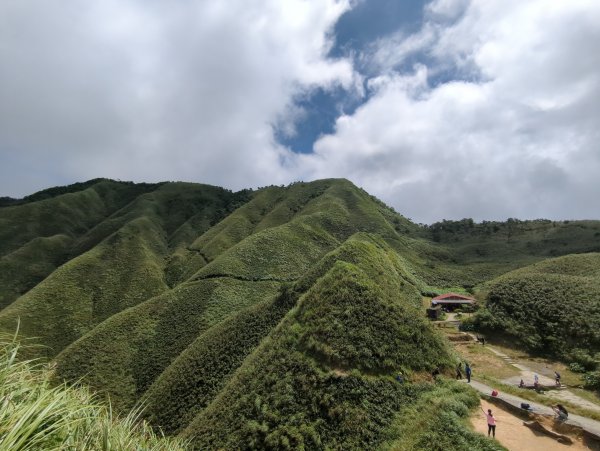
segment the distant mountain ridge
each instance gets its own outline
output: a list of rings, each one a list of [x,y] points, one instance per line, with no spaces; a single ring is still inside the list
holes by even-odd
[[[477,449],[499,449],[491,442],[471,436],[460,421],[474,401],[462,387],[421,383],[435,368],[450,369],[455,361],[443,339],[423,317],[421,295],[454,287],[467,291],[501,275],[552,256],[600,251],[600,221],[515,221],[480,224],[465,221],[447,221],[429,226],[418,226],[347,180],[331,179],[235,192],[214,186],[177,182],[146,184],[97,179],[83,183],[45,190],[18,201],[4,201],[0,213],[0,331],[12,332],[20,321],[21,335],[44,346],[34,353],[54,360],[56,380],[81,381],[110,394],[112,403],[123,412],[143,400],[148,420],[170,434],[182,434],[198,449],[277,448],[376,448],[386,443],[404,450],[409,437],[422,445],[435,438],[452,447],[467,440]],[[405,422],[397,415],[411,406],[429,412],[432,428],[443,423],[457,430],[455,435],[443,438]],[[448,418],[424,407],[437,390],[452,401],[456,417]],[[400,372],[407,381],[403,386],[393,379]],[[405,436],[395,436],[393,430],[402,430]]]

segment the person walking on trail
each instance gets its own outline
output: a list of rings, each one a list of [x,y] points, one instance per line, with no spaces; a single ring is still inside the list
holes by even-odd
[[[556,386],[560,387],[561,385],[561,381],[560,383],[561,377],[561,375],[556,371],[554,371],[555,377]]]
[[[539,378],[537,374],[534,374],[534,388],[536,388],[537,390],[539,383]]]
[[[488,426],[488,437],[492,434],[493,438],[495,438],[496,421],[491,409],[488,409],[487,414],[480,406],[480,408],[486,417]]]
[[[467,382],[470,383],[471,381],[471,377],[472,371],[470,366],[467,362],[465,365],[465,373],[467,378]]]
[[[463,363],[459,362],[457,367],[456,370],[456,379],[458,380],[462,379],[462,364]]]

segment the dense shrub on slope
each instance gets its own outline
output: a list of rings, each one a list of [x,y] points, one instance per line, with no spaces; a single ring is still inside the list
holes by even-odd
[[[407,227],[411,223],[399,215],[393,215],[364,192],[345,179],[330,179],[306,183],[294,184],[286,188],[271,187],[256,193],[252,200],[237,210],[196,240],[190,248],[200,251],[211,261],[229,249],[229,258],[221,260],[218,267],[208,267],[202,271],[221,272],[234,272],[243,268],[227,268],[232,260],[239,260],[240,264],[251,264],[256,259],[276,258],[283,261],[287,255],[306,251],[301,249],[303,242],[306,247],[315,247],[314,251],[320,251],[319,257],[358,231],[378,233],[386,237],[398,237],[391,222],[396,221]],[[261,241],[268,246],[263,250],[268,253],[263,256],[255,251],[255,241]],[[304,257],[302,270],[308,268]]]
[[[292,219],[303,206],[310,200],[320,195],[334,181],[330,180],[323,180],[305,184],[297,184],[286,188],[282,187],[268,187],[255,192],[250,200],[198,238],[190,247],[194,250],[202,251],[209,261],[213,260],[223,252],[256,232],[285,224]]]
[[[174,434],[190,423],[192,419],[214,399],[242,363],[281,320],[298,299],[298,293],[286,287],[277,297],[248,308],[218,324],[199,336],[160,376],[145,394],[144,399],[146,406],[145,413],[153,425],[158,426],[168,434]]]
[[[274,295],[280,285],[272,282],[249,282],[226,278],[218,278],[183,284],[135,307],[113,316],[67,348],[56,358],[58,378],[74,381],[80,378],[96,389],[108,392],[118,408],[131,407],[169,364],[200,335],[229,316]]]
[[[176,253],[187,246],[199,235],[203,233],[229,213],[248,197],[243,193],[233,193],[224,189],[207,185],[176,182],[160,184],[155,190],[141,194],[130,203],[96,225],[83,236],[77,240],[73,247],[72,255],[78,255],[92,248],[110,235],[116,232],[130,222],[140,218],[152,219],[162,230],[170,250]]]
[[[475,325],[480,328],[504,333],[509,335],[533,352],[550,354],[570,360],[573,349],[594,355],[600,348],[600,254],[582,254],[562,257],[542,262],[510,273],[497,279],[490,283],[486,309],[476,316]]]
[[[384,242],[368,235],[358,234],[327,255],[305,276],[291,287],[284,289],[278,297],[245,310],[199,336],[165,371],[149,390],[145,397],[148,404],[147,411],[152,422],[170,433],[182,428],[217,395],[234,372],[265,336],[269,334],[291,307],[295,305],[300,295],[311,287],[319,277],[328,272],[338,260],[360,263],[371,280],[414,306],[420,305],[420,297],[415,287],[402,281],[407,276],[401,267],[397,256]],[[380,269],[389,264],[395,273],[383,275]],[[415,318],[421,317],[420,312],[415,312]]]
[[[22,205],[0,208],[0,308],[4,308],[45,278],[61,264],[80,252],[73,254],[72,249],[88,230],[130,201],[137,194],[141,193],[147,186],[130,185],[104,180],[96,180],[89,183],[79,184],[71,192],[67,189],[66,194],[45,197],[40,194],[38,201],[31,200]]]
[[[506,449],[496,441],[489,439],[482,435],[466,429],[464,424],[468,419],[471,410],[479,406],[480,400],[478,394],[465,385],[449,381],[437,381],[436,386],[426,391],[413,403],[403,406],[396,414],[392,425],[389,429],[387,441],[381,446],[382,450],[398,451],[419,450],[437,451],[458,450],[466,450],[473,451],[484,450],[497,451]]]
[[[60,234],[49,237],[39,237],[33,239],[18,249],[0,258],[0,309],[7,306],[46,277],[65,261],[72,239],[65,235]]]
[[[260,230],[220,253],[179,289],[148,302],[134,312],[138,317],[128,336],[116,344],[106,339],[106,331],[102,328],[76,344],[59,359],[62,369],[59,374],[69,379],[85,376],[87,381],[97,388],[105,388],[117,398],[117,402],[128,405],[154,381],[173,359],[209,327],[215,325],[240,309],[272,296],[278,283],[265,283],[260,281],[291,281],[303,276],[325,253],[338,245],[339,240],[360,227],[391,234],[395,233],[384,217],[375,215],[378,207],[366,195],[346,181],[325,181],[282,189],[268,188],[267,194],[277,193],[282,197],[272,201],[265,213],[257,216],[255,228]],[[203,310],[204,294],[187,296],[185,286],[193,287],[192,282],[200,281],[198,288],[218,283],[207,281],[219,279],[221,288],[229,284],[232,288],[226,296],[217,296],[226,314],[218,316],[218,321],[210,320],[210,310]],[[113,364],[107,365],[108,371],[91,362],[97,359],[102,362],[108,356],[113,356]],[[119,321],[111,322],[112,326],[120,328],[133,313],[127,312]],[[256,282],[250,295],[238,289],[251,286],[249,282]],[[245,204],[231,216],[239,216],[247,209]],[[200,255],[211,254],[205,247],[198,250]],[[93,346],[94,352],[83,351],[86,346]],[[252,202],[267,196],[256,195]],[[289,219],[293,220],[281,225],[273,225]],[[163,299],[173,299],[172,306]],[[78,364],[68,364],[69,360],[76,360]],[[178,302],[179,296],[189,300]],[[312,202],[324,202],[317,207]],[[156,328],[161,324],[167,324],[165,328]],[[418,293],[413,290],[413,295],[418,299]],[[185,303],[186,308],[180,308],[180,303]],[[166,184],[160,191],[168,189]],[[235,308],[227,309],[233,303]]]
[[[55,193],[47,197],[43,195],[38,196],[33,195],[30,200],[22,205],[0,208],[0,256],[17,249],[33,239],[40,237],[48,237],[59,234],[63,234],[73,238],[80,237],[100,222],[128,204],[138,196],[157,188],[161,184],[138,184],[119,182],[103,179],[98,179],[88,183],[76,184],[66,188],[63,194]]]
[[[401,291],[385,291],[354,264],[338,262],[321,282],[308,292],[299,308],[297,320],[300,325],[299,345],[318,360],[326,362],[331,366],[344,369],[356,368],[368,372],[390,372],[396,370],[407,370],[430,371],[440,364],[440,358],[446,351],[445,346],[440,338],[431,332],[430,325],[423,320],[421,309],[403,297]]]
[[[183,435],[192,438],[197,449],[235,448],[299,448],[372,449],[384,439],[384,432],[400,407],[415,400],[420,390],[427,390],[427,385],[400,384],[391,377],[399,370],[409,373],[452,364],[441,337],[437,336],[414,305],[414,299],[406,299],[401,292],[386,292],[371,281],[370,274],[380,274],[380,278],[399,278],[398,285],[403,281],[382,250],[372,243],[360,243],[359,252],[363,252],[366,271],[358,264],[338,261],[313,285],[281,323],[244,363],[214,400],[195,418]]]
[[[144,192],[132,185],[131,190],[140,194],[136,199],[79,237],[72,238],[68,235],[34,239],[16,251],[0,259],[0,268],[4,269],[0,280],[13,276],[0,290],[0,299],[7,303],[13,300],[15,291],[24,291],[37,283],[68,255],[77,255],[24,295],[11,307],[0,313],[0,329],[12,331],[19,316],[22,320],[22,330],[25,335],[39,337],[39,341],[46,346],[46,355],[54,355],[106,318],[158,294],[181,281],[187,271],[191,274],[206,263],[182,254],[186,245],[229,211],[241,197],[224,189],[197,184],[169,183],[158,185],[153,192]],[[130,197],[121,193],[121,184],[105,182],[83,193],[68,194],[72,196],[101,192],[100,200],[113,206],[120,205]],[[40,208],[40,201],[29,204],[4,209],[0,212],[22,209]],[[62,201],[63,195],[43,202],[48,203]],[[171,251],[184,261],[172,262]],[[188,267],[198,265],[192,270]],[[178,268],[183,264],[185,269]]]
[[[14,331],[17,321],[21,320],[21,331],[25,337],[39,337],[39,342],[43,344],[47,355],[53,356],[106,318],[167,289],[163,279],[163,269],[166,247],[159,227],[147,219],[139,219],[129,224],[100,245],[62,266],[29,292],[0,312],[0,327],[4,332]]]
[[[192,279],[200,279],[213,276],[226,275],[232,275],[252,280],[294,280],[302,276],[319,257],[336,246],[339,242],[318,227],[310,227],[297,222],[293,222],[258,232],[246,238],[217,257],[217,259],[203,267]]]

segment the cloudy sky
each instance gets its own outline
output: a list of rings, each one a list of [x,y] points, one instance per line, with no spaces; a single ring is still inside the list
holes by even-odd
[[[180,180],[203,182],[235,189],[330,177],[346,177],[419,223],[468,217],[476,219],[537,218],[600,218],[600,2],[596,0],[404,0],[184,0],[172,3],[153,0],[1,0],[0,5],[0,196],[19,197],[43,188],[101,177],[140,181]]]

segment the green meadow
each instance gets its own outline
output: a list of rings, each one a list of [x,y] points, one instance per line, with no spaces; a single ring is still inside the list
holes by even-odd
[[[600,356],[600,221],[520,221],[512,218],[505,222],[444,221],[427,226],[414,223],[345,179],[332,179],[234,192],[214,186],[176,182],[144,184],[97,179],[84,183],[48,189],[22,199],[2,199],[0,206],[0,333],[11,335],[19,328],[18,341],[25,343],[14,358],[18,342],[5,339],[2,375],[18,393],[33,392],[0,421],[0,445],[22,409],[56,401],[55,426],[45,428],[46,420],[31,424],[31,435],[22,435],[23,449],[56,449],[73,444],[74,449],[126,449],[96,443],[129,443],[132,449],[444,449],[498,450],[500,445],[472,432],[466,421],[478,401],[476,393],[450,379],[458,359],[442,335],[425,318],[422,297],[453,290],[476,295],[482,306],[467,325],[484,333],[500,336],[533,353],[551,355],[584,370],[593,390]],[[87,440],[80,448],[71,436]]]

